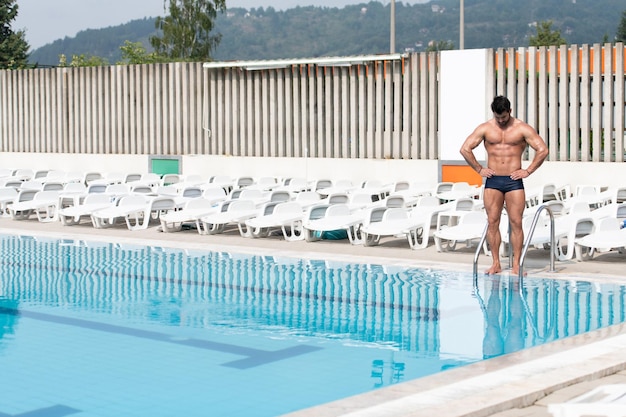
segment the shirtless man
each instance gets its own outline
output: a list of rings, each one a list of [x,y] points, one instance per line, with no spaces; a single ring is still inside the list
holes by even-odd
[[[483,198],[488,220],[487,240],[491,248],[493,263],[485,274],[496,274],[502,271],[499,255],[499,249],[501,238],[499,227],[502,210],[505,202],[511,229],[510,240],[513,250],[512,274],[519,274],[519,264],[524,239],[522,227],[522,219],[525,206],[525,193],[522,179],[526,178],[537,170],[548,155],[548,150],[544,141],[530,125],[511,116],[510,102],[506,97],[496,96],[490,106],[494,116],[491,120],[479,125],[466,139],[460,150],[461,154],[470,166],[486,179]],[[483,142],[487,153],[487,167],[483,167],[477,160],[472,151]],[[528,145],[536,152],[533,160],[526,169],[522,169],[522,155]]]

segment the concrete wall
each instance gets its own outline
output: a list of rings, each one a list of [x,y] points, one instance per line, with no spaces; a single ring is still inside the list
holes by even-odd
[[[384,182],[407,180],[418,182],[436,183],[441,179],[437,160],[418,161],[410,160],[306,158],[236,157],[190,155],[183,156],[181,165],[183,175],[196,174],[207,178],[213,175],[247,176],[305,177],[311,180],[323,178],[349,179],[355,181],[378,179]],[[72,172],[149,172],[149,155],[114,155],[15,153],[0,153],[0,167],[13,168],[48,169]],[[553,183],[557,185],[569,185],[574,189],[577,184],[598,184],[606,186],[626,186],[626,164],[607,162],[546,162],[540,169],[526,180],[526,186],[532,187],[547,183]]]

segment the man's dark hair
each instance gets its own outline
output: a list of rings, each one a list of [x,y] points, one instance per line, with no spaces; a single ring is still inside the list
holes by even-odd
[[[511,111],[511,105],[509,99],[503,96],[496,96],[493,101],[491,105],[491,109],[493,113],[497,114],[501,114],[507,111]]]

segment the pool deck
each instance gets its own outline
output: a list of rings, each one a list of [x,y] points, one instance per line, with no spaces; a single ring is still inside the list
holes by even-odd
[[[547,406],[567,401],[602,384],[626,383],[626,323],[459,368],[315,407],[290,414],[289,417],[398,417],[402,416],[475,417],[538,417],[551,416]],[[475,248],[458,247],[456,251],[439,253],[432,243],[424,250],[411,250],[406,240],[385,238],[378,247],[353,246],[347,241],[288,242],[279,237],[253,239],[243,238],[234,229],[218,235],[203,236],[192,230],[170,233],[159,232],[155,225],[145,230],[131,232],[124,226],[96,230],[88,223],[66,227],[58,223],[41,223],[36,220],[13,220],[0,217],[0,232],[79,240],[94,240],[133,244],[299,257],[343,261],[416,266],[439,269],[472,270]],[[556,272],[548,272],[550,261],[547,250],[530,250],[526,259],[525,271],[531,276],[537,274],[543,277],[626,283],[626,255],[613,252],[597,255],[592,261],[579,262],[575,260],[556,263]],[[479,277],[492,260],[482,254],[479,260]]]

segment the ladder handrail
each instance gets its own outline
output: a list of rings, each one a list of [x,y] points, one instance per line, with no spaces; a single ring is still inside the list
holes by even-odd
[[[539,207],[535,213],[531,227],[520,257],[519,278],[523,278],[523,266],[528,249],[540,215],[543,210],[547,211],[550,217],[550,268],[549,272],[556,272],[555,267],[555,232],[554,215],[552,210],[549,206],[544,204]]]
[[[546,209],[550,217],[550,272],[555,272],[555,255],[554,251],[555,247],[555,235],[554,214],[551,208],[547,205],[541,205],[537,210],[534,216],[530,231],[525,243],[520,257],[519,278],[523,278],[523,265],[525,258],[541,212]],[[477,280],[477,275],[478,261],[482,247],[485,243],[488,227],[488,223],[484,230],[474,256],[473,265],[473,276],[475,283]],[[492,252],[495,250],[499,250],[499,248],[490,248]]]
[[[482,250],[482,248],[485,242],[488,228],[488,222],[485,226],[485,227],[476,251],[474,256],[473,265],[473,271],[474,283],[477,284],[477,277],[478,259]],[[490,249],[493,251],[493,248]]]

